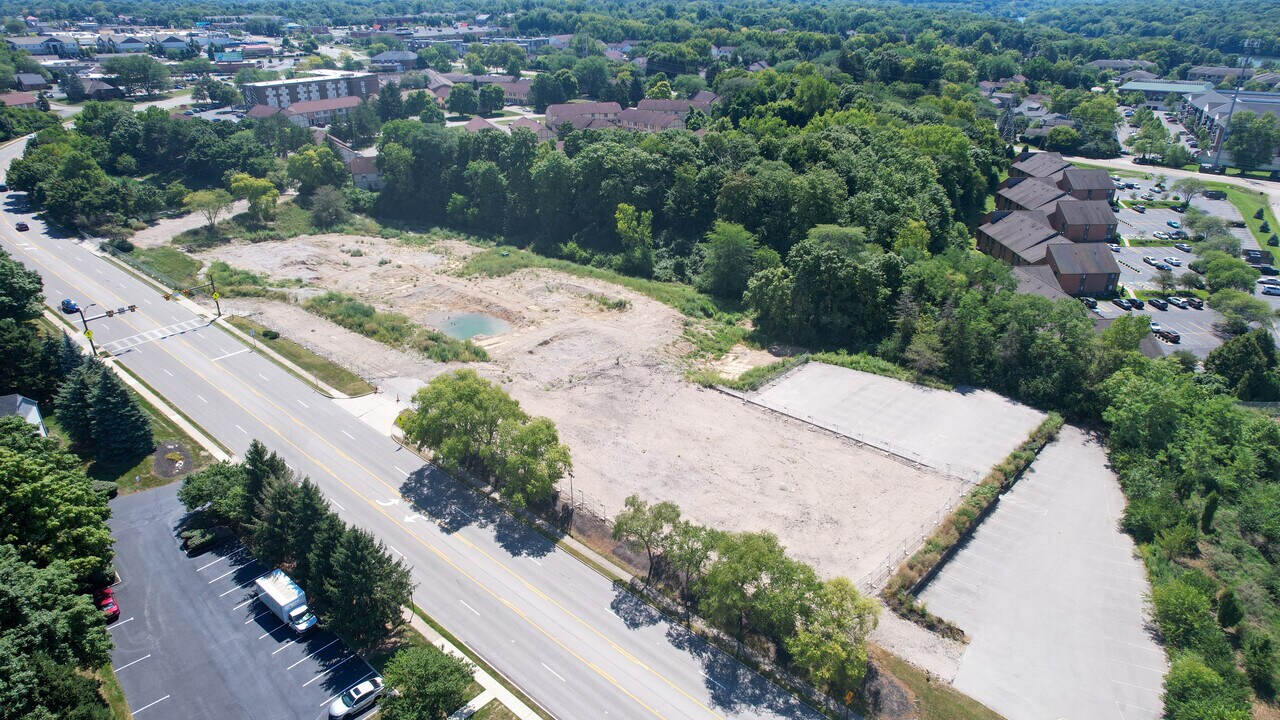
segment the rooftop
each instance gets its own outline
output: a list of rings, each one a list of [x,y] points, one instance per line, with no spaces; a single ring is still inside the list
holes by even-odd
[[[1051,265],[1056,268],[1058,275],[1107,274],[1119,274],[1120,270],[1114,256],[1106,243],[1095,242],[1071,243],[1051,244],[1048,248],[1048,255]]]
[[[1207,82],[1185,82],[1164,80],[1166,81],[1129,81],[1118,89],[1123,92],[1140,92],[1173,93],[1178,94],[1198,92],[1198,91],[1212,89],[1213,85]]]

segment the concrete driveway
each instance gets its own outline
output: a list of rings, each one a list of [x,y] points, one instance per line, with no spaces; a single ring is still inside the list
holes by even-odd
[[[1016,720],[1155,720],[1162,715],[1162,681],[1167,668],[1165,653],[1148,632],[1148,581],[1131,539],[1116,528],[1125,502],[1102,445],[1076,427],[1066,426],[969,540],[920,595],[932,612],[959,625],[970,636],[953,685],[1007,717]]]
[[[109,628],[113,639],[112,663],[135,718],[182,718],[195,720],[243,717],[317,719],[327,717],[327,705],[344,690],[375,673],[337,637],[321,629],[301,640],[253,597],[253,580],[267,572],[236,543],[190,558],[179,547],[175,528],[185,513],[177,498],[177,483],[113,500],[110,524],[116,543],[116,565],[122,581],[114,588],[122,616]]]

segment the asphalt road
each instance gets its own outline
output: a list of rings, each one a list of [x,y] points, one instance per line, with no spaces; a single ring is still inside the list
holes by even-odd
[[[176,530],[185,513],[176,496],[177,484],[114,499],[110,524],[116,540],[116,567],[122,580],[113,588],[123,614],[109,629],[114,643],[111,662],[136,718],[211,720],[232,717],[293,718],[315,720],[327,717],[326,706],[341,692],[376,673],[332,634],[319,629],[301,640],[253,597],[252,581],[267,571],[232,542],[202,555],[190,557],[179,548]]]
[[[120,362],[238,455],[257,437],[320,486],[345,521],[369,529],[412,566],[418,604],[552,714],[564,718],[818,718],[818,714],[728,656],[686,636],[678,625],[647,611],[601,575],[518,522],[494,510],[471,493],[214,325],[192,324],[199,317],[182,305],[163,300],[158,291],[75,241],[51,236],[41,221],[24,213],[0,214],[0,243],[19,261],[43,275],[46,303],[53,309],[64,296],[107,309],[136,304],[140,311],[92,323],[99,346],[144,335],[145,340],[119,355]],[[22,151],[21,142],[0,149],[0,168]],[[12,225],[22,218],[32,225],[29,232],[18,233]]]

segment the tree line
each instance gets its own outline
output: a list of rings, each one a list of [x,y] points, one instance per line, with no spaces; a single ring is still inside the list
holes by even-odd
[[[220,463],[185,477],[178,497],[189,510],[204,512],[203,524],[227,524],[251,547],[254,557],[268,567],[283,567],[307,593],[309,606],[324,620],[326,626],[361,648],[371,648],[386,637],[390,629],[400,623],[403,608],[411,604],[412,583],[408,566],[388,553],[385,545],[366,530],[348,525],[332,511],[325,496],[309,478],[298,480],[282,458],[255,439],[246,452],[242,463]]]

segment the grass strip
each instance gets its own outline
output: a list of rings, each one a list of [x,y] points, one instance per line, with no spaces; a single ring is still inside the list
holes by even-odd
[[[938,634],[957,640],[964,640],[964,632],[952,623],[932,614],[915,595],[916,586],[950,555],[951,550],[972,530],[1001,493],[1011,487],[1046,445],[1056,437],[1064,422],[1059,413],[1050,413],[1023,443],[976,484],[946,519],[940,523],[921,548],[905,561],[889,579],[880,595],[888,606],[900,615]]]
[[[327,292],[302,303],[305,309],[350,330],[393,347],[413,349],[438,362],[462,362],[485,361],[489,359],[484,349],[469,340],[462,341],[449,337],[443,333],[420,325],[407,316],[400,313],[380,311],[353,296],[336,292]]]
[[[253,333],[255,340],[277,353],[324,383],[348,395],[361,395],[373,392],[375,388],[358,375],[335,363],[320,356],[299,344],[276,333],[269,328],[248,318],[237,316],[223,316],[226,321],[246,334]],[[296,375],[295,371],[277,361],[269,355],[264,355],[284,369]],[[311,378],[303,376],[304,381],[311,385]]]
[[[548,713],[501,674],[486,662],[466,645],[459,640],[418,606],[415,603],[412,607],[414,613],[436,631],[440,635],[451,643],[473,663],[487,673],[540,717],[546,720],[555,720],[553,716]]]
[[[115,720],[132,720],[132,715],[125,694],[116,677],[109,661],[101,667],[94,673],[100,683],[99,691],[109,708]]]
[[[216,438],[208,432],[178,407],[170,405],[172,410],[229,456],[234,456],[233,452]],[[115,367],[126,373],[141,385],[157,397],[164,398],[162,394],[157,391],[138,375],[121,363],[115,363]],[[140,396],[138,396],[144,407],[157,414],[163,416],[161,412]],[[200,445],[192,439],[193,445]]]
[[[916,699],[919,720],[1004,720],[1002,716],[974,699],[956,690],[947,682],[914,666],[883,649],[873,645],[870,649],[870,654],[875,663],[908,687]]]

